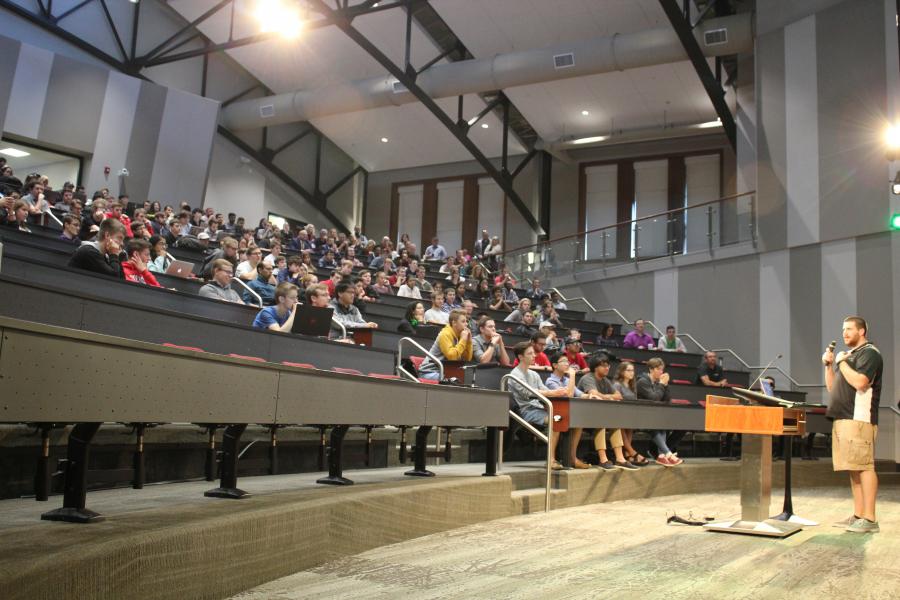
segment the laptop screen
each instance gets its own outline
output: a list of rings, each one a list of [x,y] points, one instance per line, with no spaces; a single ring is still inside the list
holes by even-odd
[[[766,379],[762,379],[760,382],[761,388],[764,394],[768,396],[774,396],[774,389],[770,381]]]

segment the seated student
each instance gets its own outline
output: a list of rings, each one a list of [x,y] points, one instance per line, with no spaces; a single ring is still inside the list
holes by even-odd
[[[152,273],[149,269],[150,257],[150,244],[146,240],[138,238],[131,238],[126,245],[126,254],[129,259],[121,264],[124,280],[147,285],[154,287],[162,287],[157,281]]]
[[[70,243],[74,245],[80,245],[81,241],[79,235],[81,223],[79,218],[72,214],[67,214],[63,216],[63,230],[58,239],[62,241]]]
[[[424,315],[426,324],[445,325],[448,323],[448,313],[443,311],[444,301],[444,293],[441,291],[433,291],[431,297],[432,301],[432,305],[430,309],[426,311]]]
[[[252,324],[253,328],[289,333],[292,329],[298,304],[299,288],[290,282],[283,282],[278,285],[274,293],[274,305],[263,308],[256,316]]]
[[[81,229],[79,236],[83,241],[91,240],[95,240],[101,224],[105,218],[105,214],[106,204],[104,200],[100,199],[94,201],[90,207],[90,211],[83,215]]]
[[[456,291],[451,287],[447,287],[444,292],[444,296],[445,300],[442,309],[444,312],[449,314],[453,310],[462,309],[462,305],[456,295]]]
[[[366,304],[377,302],[377,299],[372,297],[367,294],[364,282],[360,279],[352,280],[355,290],[355,297],[354,304],[359,308],[361,313],[365,315],[366,311],[365,308]]]
[[[331,273],[331,277],[323,282],[323,285],[325,285],[329,293],[330,297],[335,298],[335,289],[338,284],[345,278],[339,269],[333,269]]]
[[[368,322],[364,320],[359,310],[353,303],[355,295],[355,287],[350,281],[342,281],[335,286],[335,297],[330,304],[334,309],[333,319],[343,324],[348,329],[361,329],[365,328],[378,329],[378,324],[374,322]]]
[[[119,220],[125,226],[126,236],[130,238],[134,236],[131,230],[131,220],[129,216],[124,213],[124,205],[118,200],[112,202],[109,206],[110,210],[106,213],[105,218]]]
[[[619,347],[619,343],[614,332],[614,326],[611,324],[601,323],[599,328],[600,332],[596,339],[595,343],[599,346],[608,348],[613,347]]]
[[[553,371],[544,383],[549,390],[564,390],[569,391],[570,383],[574,383],[576,375],[576,368],[572,366],[564,353],[556,352],[549,356]],[[581,438],[582,428],[574,428],[571,433],[570,442],[570,463],[577,469],[589,469],[590,465],[577,458],[577,447]],[[571,398],[579,398],[585,396],[585,392],[573,386]]]
[[[513,333],[518,336],[531,338],[534,334],[538,332],[538,329],[535,325],[535,318],[534,313],[529,311],[523,314],[522,321],[515,329]]]
[[[636,386],[638,399],[664,403],[670,403],[669,380],[669,374],[664,372],[665,364],[662,359],[655,357],[647,361],[648,372],[638,378]],[[656,462],[662,466],[671,467],[681,464],[683,460],[677,457],[675,449],[686,432],[676,431],[655,430],[651,432],[653,441],[657,448],[657,457]]]
[[[502,292],[503,298],[506,303],[511,306],[515,306],[519,302],[519,298],[517,294],[514,289],[514,284],[512,279],[506,278],[503,283]]]
[[[430,353],[442,361],[471,361],[473,354],[472,336],[467,324],[467,318],[465,312],[459,309],[453,309],[448,316],[448,324],[441,330],[431,348]],[[418,369],[420,377],[435,381],[440,380],[440,373],[437,365],[430,357],[426,357]]]
[[[548,321],[558,328],[563,328],[564,326],[561,321],[556,310],[549,301],[545,301],[541,306],[540,312],[538,316],[540,321]]]
[[[28,205],[25,201],[20,199],[15,201],[11,209],[8,213],[7,218],[3,223],[5,226],[16,229],[22,232],[31,233],[31,229],[27,227],[27,222],[29,215],[29,209]]]
[[[556,325],[550,321],[544,321],[539,324],[539,331],[543,333],[546,337],[545,348],[545,352],[550,353],[560,350],[560,343],[556,333]]]
[[[199,295],[203,297],[218,300],[240,304],[244,304],[237,291],[231,288],[231,284],[233,277],[234,269],[231,263],[225,259],[218,259],[212,263],[212,277],[210,281],[200,288]]]
[[[333,250],[329,248],[325,253],[318,261],[318,267],[325,269],[335,269],[339,266],[335,258],[335,254]]]
[[[635,373],[636,372],[634,363],[624,361],[618,364],[613,384],[614,389],[622,395],[622,400],[627,401],[637,401],[637,393]],[[625,458],[633,464],[639,467],[651,464],[646,458],[634,449],[632,445],[633,437],[633,429],[622,429],[623,445],[623,450]]]
[[[125,228],[120,221],[113,219],[106,219],[101,223],[97,236],[97,241],[84,243],[76,250],[68,262],[68,266],[86,270],[117,278],[123,278],[121,264],[126,258],[122,252],[125,235]]]
[[[384,271],[378,271],[375,275],[375,283],[371,285],[372,289],[379,295],[394,295],[394,292],[390,284],[388,276]]]
[[[590,372],[582,377],[577,386],[592,399],[616,401],[622,400],[622,395],[616,390],[607,376],[610,368],[609,357],[604,353],[596,353],[591,358],[588,365]],[[612,447],[616,462],[609,461],[606,451],[607,447],[605,428],[595,429],[594,445],[599,457],[599,467],[605,470],[611,470],[616,468],[624,470],[636,470],[637,467],[625,459],[622,449],[624,444],[621,429],[616,429],[611,432],[609,441]]]
[[[419,327],[425,325],[425,310],[422,302],[415,300],[408,304],[403,318],[397,326],[397,331],[401,333],[414,334]]]
[[[538,371],[551,371],[552,367],[548,357],[544,351],[546,344],[546,335],[539,331],[531,337],[531,344],[533,345],[535,352],[530,369]],[[518,364],[518,358],[512,365],[515,366]]]
[[[718,363],[716,352],[709,351],[705,353],[703,361],[698,369],[695,381],[696,384],[714,387],[727,387],[728,381],[724,377],[724,373],[722,367]]]
[[[487,303],[488,307],[493,310],[499,310],[509,312],[512,310],[509,304],[504,301],[502,289],[496,286],[492,291],[492,298]]]
[[[261,298],[264,306],[270,306],[274,305],[276,301],[275,297],[276,287],[269,282],[272,278],[272,266],[262,261],[257,267],[257,279],[247,283],[248,287],[258,294]],[[256,299],[246,288],[242,293],[242,298],[245,304],[256,304]]]
[[[672,325],[668,325],[666,328],[666,335],[658,340],[658,350],[668,352],[686,352],[686,347],[680,338],[676,337],[676,328]]]
[[[416,278],[410,275],[405,274],[398,278],[398,282],[399,286],[396,295],[402,297],[417,299],[421,300],[422,298],[421,293],[418,287]]]
[[[171,263],[170,259],[167,252],[167,243],[165,239],[158,235],[153,235],[149,241],[151,248],[151,261],[148,268],[155,273],[165,273]]]
[[[239,244],[236,239],[230,237],[226,237],[221,240],[219,249],[212,252],[205,257],[201,271],[202,277],[209,279],[212,275],[212,265],[216,260],[223,259],[227,261],[232,265],[232,269],[236,269],[239,263],[238,258]]]
[[[524,314],[532,311],[532,302],[530,298],[526,297],[518,301],[518,307],[506,317],[504,318],[504,322],[517,323],[521,323],[523,319]]]
[[[474,360],[480,364],[498,363],[504,367],[510,366],[511,362],[507,353],[502,337],[496,331],[495,321],[491,318],[486,316],[480,318],[477,325],[478,333],[473,339],[473,352]]]
[[[581,340],[571,335],[574,330],[570,330],[570,335],[564,341],[563,350],[571,366],[575,367],[581,375],[589,372],[587,363],[581,351]]]
[[[249,282],[258,278],[257,266],[262,263],[262,251],[259,247],[248,248],[247,255],[247,259],[239,264],[235,270],[235,275],[244,281]]]
[[[287,258],[286,264],[286,268],[279,270],[277,277],[278,283],[289,282],[299,286],[300,281],[307,271],[299,256],[294,255]]]
[[[513,346],[517,365],[510,373],[511,377],[526,384],[548,398],[561,397],[575,397],[575,386],[574,377],[569,377],[564,388],[550,390],[544,383],[532,367],[535,357],[535,351],[533,345],[529,342],[521,342]],[[544,404],[527,389],[510,380],[509,389],[516,403],[522,418],[528,423],[537,427],[548,426],[550,454],[554,458],[550,468],[558,471],[564,467],[555,460],[557,442],[560,434],[554,431],[549,421],[548,414]]]
[[[565,302],[561,298],[558,292],[554,290],[550,294],[550,299],[553,306],[556,310],[567,310],[567,306]]]
[[[130,226],[130,230],[132,234],[131,238],[149,239],[150,235],[146,230],[145,223],[137,221],[132,221]]]
[[[651,336],[645,332],[645,324],[643,319],[639,319],[634,322],[634,330],[630,331],[625,337],[623,343],[623,348],[646,349],[653,349],[655,345]]]

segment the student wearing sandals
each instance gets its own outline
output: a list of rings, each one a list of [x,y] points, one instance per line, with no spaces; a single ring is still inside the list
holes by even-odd
[[[637,401],[635,367],[633,363],[623,361],[618,366],[614,380],[614,389],[622,395],[622,400],[629,401]],[[626,460],[637,466],[646,466],[651,463],[633,448],[632,443],[634,430],[630,429],[621,429],[623,441],[623,450]]]

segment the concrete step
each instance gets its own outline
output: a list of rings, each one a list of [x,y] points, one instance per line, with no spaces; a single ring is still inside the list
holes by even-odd
[[[544,511],[545,505],[545,488],[541,487],[535,488],[527,488],[513,491],[510,496],[514,506],[514,514],[518,513],[525,514],[535,513]],[[567,506],[566,500],[567,490],[561,489],[551,489],[550,500],[551,509],[561,508]]]
[[[522,467],[508,467],[504,464],[503,474],[510,476],[512,482],[513,490],[520,490],[532,488],[538,488],[543,489],[546,475],[544,468],[536,466],[528,468]],[[551,473],[551,487],[558,489],[564,489],[567,487],[566,478],[562,476],[560,471],[555,471]]]

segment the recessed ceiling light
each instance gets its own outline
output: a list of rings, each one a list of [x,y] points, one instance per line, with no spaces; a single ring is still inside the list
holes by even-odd
[[[590,114],[591,113],[587,110],[582,110],[581,113],[582,116],[589,116]]]
[[[383,143],[388,143],[389,141],[389,139],[387,137],[383,137],[379,140]]]
[[[609,137],[607,136],[593,136],[589,137],[579,138],[571,141],[572,144],[585,144],[604,141]]]
[[[31,155],[30,153],[14,148],[7,148],[0,150],[0,154],[4,154],[12,157],[19,158]]]
[[[484,130],[485,129],[489,128],[489,124],[487,123],[482,123],[481,126]]]

